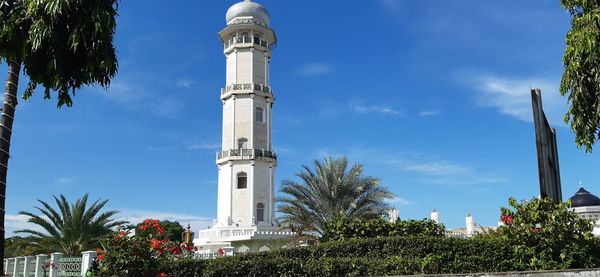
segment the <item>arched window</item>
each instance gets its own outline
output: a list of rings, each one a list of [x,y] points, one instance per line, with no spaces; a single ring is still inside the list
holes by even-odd
[[[246,189],[247,187],[247,175],[245,172],[241,172],[237,174],[237,188],[240,189]]]
[[[264,113],[264,108],[260,107],[257,107],[256,110],[255,114],[256,122],[263,123],[265,122]]]
[[[263,222],[264,220],[264,213],[265,205],[262,203],[258,203],[257,205],[256,212],[256,216],[257,222]]]
[[[238,138],[238,149],[247,149],[247,147],[248,139],[244,138],[240,138],[239,140]]]

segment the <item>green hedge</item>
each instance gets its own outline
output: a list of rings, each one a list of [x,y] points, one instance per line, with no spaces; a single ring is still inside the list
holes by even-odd
[[[344,275],[349,276],[380,275],[454,273],[511,271],[524,269],[514,267],[512,261],[513,256],[511,248],[505,241],[491,238],[479,239],[441,238],[429,237],[396,237],[392,238],[358,239],[326,243],[309,247],[280,250],[263,253],[249,254],[210,260],[184,260],[171,263],[163,270],[170,276],[339,276]]]

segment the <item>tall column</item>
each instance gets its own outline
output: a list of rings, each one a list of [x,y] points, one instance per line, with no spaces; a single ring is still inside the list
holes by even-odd
[[[15,257],[14,260],[14,266],[12,270],[12,276],[19,276],[18,270],[18,266],[19,262],[22,258],[23,257]]]
[[[254,129],[255,123],[255,116],[256,110],[255,95],[253,94],[249,97],[251,97],[251,104],[250,127],[250,136],[248,144],[250,149],[255,149],[255,143],[254,145],[255,137]],[[253,155],[255,153],[252,153],[252,157]]]
[[[271,140],[270,136],[271,122],[271,99],[266,99],[266,102],[267,104],[265,108],[265,118],[267,125],[266,143],[268,152],[269,151],[272,151]]]
[[[63,253],[55,252],[56,253],[51,253],[49,271],[49,277],[58,277],[58,273],[60,264],[60,260],[63,256],[64,255]]]
[[[235,138],[236,138],[235,134],[236,128],[235,121],[236,123],[236,96],[234,95],[233,94],[231,98],[232,104],[232,121],[231,125],[232,131],[231,130],[232,140],[232,145],[231,149],[236,149],[236,143],[237,143]]]
[[[24,259],[24,265],[22,274],[24,274],[21,276],[29,277],[29,272],[31,269],[32,265],[30,265],[31,261],[32,261],[36,258],[32,256],[26,256]]]
[[[38,255],[36,255],[36,262],[35,273],[35,277],[45,277],[44,275],[44,271],[45,272],[43,267],[48,257],[48,255],[42,254]]]
[[[81,276],[86,276],[86,274],[88,270],[91,266],[93,261],[96,259],[97,255],[95,251],[86,251],[81,253],[82,255],[81,274]]]

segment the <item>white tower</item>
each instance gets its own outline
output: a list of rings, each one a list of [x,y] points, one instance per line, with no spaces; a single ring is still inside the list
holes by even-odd
[[[475,233],[475,222],[473,217],[470,212],[467,216],[466,219],[466,229],[467,237],[472,237]]]
[[[218,197],[217,224],[221,226],[242,226],[265,225],[271,226],[274,222],[273,192],[274,184],[274,170],[277,164],[275,154],[272,149],[271,134],[272,110],[274,98],[269,82],[269,64],[271,56],[271,48],[277,43],[274,31],[269,28],[270,16],[265,7],[247,0],[231,7],[226,14],[227,27],[218,34],[224,46],[224,52],[226,59],[226,85],[220,95],[223,105],[222,151],[217,154],[218,176]]]
[[[226,59],[226,83],[220,94],[223,107],[222,138],[222,150],[217,153],[216,162],[218,169],[218,202],[216,223],[210,229],[200,230],[199,236],[193,243],[203,252],[213,252],[220,248],[242,252],[253,251],[264,251],[281,247],[293,233],[283,230],[279,230],[274,219],[274,171],[277,164],[277,158],[272,148],[271,132],[274,97],[269,81],[269,67],[271,51],[277,40],[274,31],[269,28],[270,16],[268,12],[262,5],[246,0],[230,7],[226,15],[227,26],[219,33]]]
[[[431,220],[434,221],[434,222],[439,224],[440,223],[439,216],[439,211],[438,213],[437,209],[434,209],[431,213]]]

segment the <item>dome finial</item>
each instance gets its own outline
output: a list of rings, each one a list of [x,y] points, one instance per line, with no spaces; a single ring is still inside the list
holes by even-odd
[[[582,181],[580,180],[579,184],[581,188],[583,188]]]

